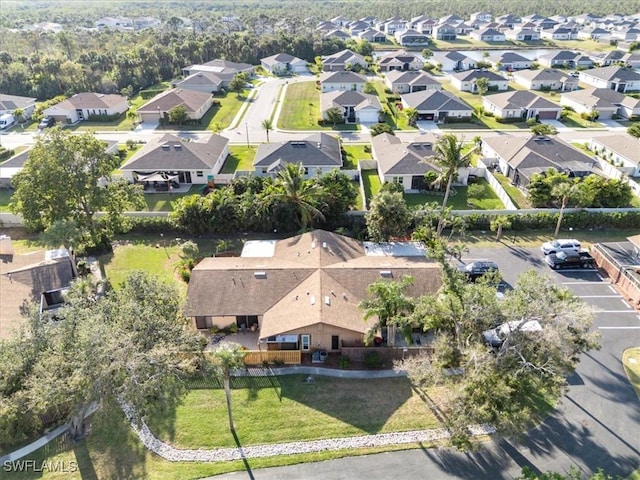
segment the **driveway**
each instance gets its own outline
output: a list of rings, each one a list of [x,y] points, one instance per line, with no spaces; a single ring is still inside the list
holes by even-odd
[[[551,416],[539,426],[528,433],[521,444],[503,440],[489,441],[476,452],[463,453],[443,448],[427,448],[258,470],[222,475],[215,479],[251,478],[261,480],[316,478],[381,480],[396,477],[404,480],[441,479],[511,479],[519,475],[522,467],[526,466],[537,472],[551,471],[566,472],[573,465],[587,476],[601,467],[609,475],[626,477],[638,464],[640,457],[640,438],[637,433],[640,420],[640,401],[628,382],[621,363],[623,350],[640,344],[640,317],[597,270],[567,270],[556,272],[547,267],[539,249],[515,247],[506,239],[502,248],[472,248],[464,261],[487,259],[498,263],[506,281],[513,285],[520,272],[532,268],[547,274],[559,285],[567,288],[598,310],[594,326],[601,332],[602,349],[583,356],[575,374],[570,379],[568,392]]]
[[[606,128],[611,131],[626,132],[627,128],[623,125],[613,120],[598,120],[598,123],[604,124]]]

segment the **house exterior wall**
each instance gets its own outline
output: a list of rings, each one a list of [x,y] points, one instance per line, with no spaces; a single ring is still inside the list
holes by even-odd
[[[43,111],[44,116],[52,117],[57,121],[70,124],[78,122],[79,119],[76,111],[63,109],[56,105],[48,108]]]
[[[304,177],[305,179],[312,178],[318,175],[323,175],[327,174],[336,169],[339,169],[340,167],[336,165],[332,166],[307,165],[303,158],[298,161],[293,163],[302,163],[306,170]],[[252,174],[256,176],[276,176],[273,172],[271,173],[267,172],[267,167],[256,167],[256,170]]]
[[[592,139],[589,146],[592,151],[597,150],[601,152],[603,148],[608,159],[613,160],[616,165],[618,165],[617,169],[623,170],[623,173],[632,177],[640,177],[640,165],[636,164],[625,157],[616,153],[596,140]],[[601,153],[598,157],[604,157]]]
[[[343,340],[350,343],[363,342],[363,334],[358,332],[344,329],[330,325],[320,323],[306,327],[280,333],[284,335],[310,335],[310,353],[317,350],[334,351],[339,351]],[[332,344],[332,336],[338,336],[339,344],[338,349],[334,350],[331,348]]]
[[[468,92],[474,91],[475,86],[475,82],[467,81],[463,81],[457,78],[452,78],[451,82],[454,87],[461,91],[470,91]],[[498,88],[498,90],[508,90],[508,79],[503,81],[489,81],[489,86],[495,87],[496,85]]]
[[[581,103],[565,97],[561,97],[560,105],[565,106],[569,106],[573,108],[577,114],[584,113],[591,113],[591,108],[586,106]],[[616,107],[611,109],[603,108],[598,109],[599,115],[599,119],[610,119],[614,113],[616,113],[618,109]]]
[[[186,90],[197,91],[205,93],[212,93],[220,91],[221,83],[220,87],[215,85],[205,85],[197,84],[181,83],[178,88],[184,89]]]
[[[88,120],[89,116],[100,115],[108,116],[121,114],[127,111],[129,107],[127,100],[123,99],[120,103],[107,109],[101,108],[77,108],[68,110],[55,105],[44,110],[43,113],[46,116],[50,116],[65,123],[74,123],[80,120],[77,110],[81,110],[84,120]]]
[[[214,176],[216,172],[212,169],[195,170],[189,169],[172,169],[171,172],[181,173],[184,172],[189,172],[191,176],[191,185],[206,185],[208,176]],[[130,182],[134,182],[133,170],[122,170],[122,176]],[[148,172],[151,173],[159,169],[152,169]],[[183,181],[182,184],[186,184]]]
[[[236,323],[236,316],[206,316],[201,319],[205,324],[204,328],[200,328],[199,330],[203,330],[208,329],[215,325],[215,326],[219,328],[223,328],[227,327]],[[194,329],[198,329],[196,317],[191,317],[191,323]]]
[[[321,89],[322,93],[339,90],[342,91],[352,90],[362,92],[363,83],[356,83],[332,82],[328,83],[324,81],[321,85]]]

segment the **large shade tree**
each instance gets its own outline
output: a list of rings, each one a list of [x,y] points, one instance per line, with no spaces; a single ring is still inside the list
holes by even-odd
[[[26,161],[23,169],[12,178],[15,189],[10,205],[11,210],[22,215],[26,227],[31,230],[41,230],[49,227],[58,221],[73,220],[89,239],[88,244],[95,246],[104,244],[113,233],[125,220],[122,214],[126,209],[142,207],[144,203],[141,187],[112,178],[112,173],[120,164],[120,157],[105,152],[106,144],[91,133],[77,134],[55,128],[39,136]],[[99,212],[105,212],[99,222],[95,216]]]
[[[412,218],[412,214],[407,205],[402,194],[396,191],[382,190],[371,200],[369,210],[365,216],[368,234],[371,239],[375,241],[388,241],[394,237],[403,237],[406,233],[411,223]]]

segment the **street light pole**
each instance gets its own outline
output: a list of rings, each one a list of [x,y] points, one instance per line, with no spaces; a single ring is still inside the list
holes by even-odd
[[[247,147],[249,148],[249,139],[248,126],[248,122],[245,122],[245,126],[246,136]]]

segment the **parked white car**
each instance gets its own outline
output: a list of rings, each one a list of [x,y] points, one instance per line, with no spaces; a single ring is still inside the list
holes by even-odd
[[[581,244],[578,240],[574,239],[557,239],[552,241],[543,243],[541,249],[544,255],[553,254],[561,251],[565,251],[577,252],[581,250]]]

